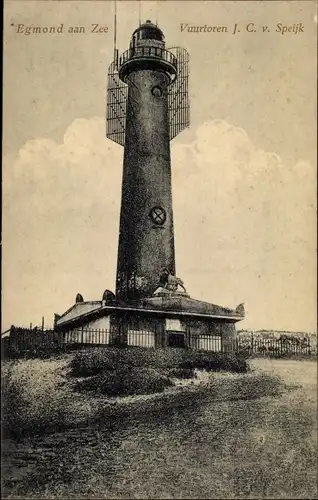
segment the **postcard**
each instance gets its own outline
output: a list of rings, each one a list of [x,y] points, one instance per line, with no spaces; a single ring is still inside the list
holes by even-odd
[[[4,5],[4,36],[2,199],[2,394],[2,493],[4,498],[210,499],[317,498],[317,308],[316,256],[317,6],[315,1],[95,0],[5,0]]]

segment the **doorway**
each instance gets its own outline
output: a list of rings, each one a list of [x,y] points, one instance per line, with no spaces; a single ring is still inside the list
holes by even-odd
[[[184,333],[176,332],[169,332],[168,335],[168,346],[171,347],[185,347],[185,335]]]

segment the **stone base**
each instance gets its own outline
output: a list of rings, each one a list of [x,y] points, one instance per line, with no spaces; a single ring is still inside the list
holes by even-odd
[[[161,287],[158,287],[153,294],[153,297],[164,297],[168,298],[177,297],[185,297],[190,298],[189,294],[183,291],[171,291],[165,288]]]

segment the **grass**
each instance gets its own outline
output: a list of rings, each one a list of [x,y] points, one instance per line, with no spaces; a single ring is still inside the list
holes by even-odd
[[[230,377],[216,378],[211,380],[208,385],[214,400],[221,401],[253,400],[268,396],[277,396],[282,394],[286,388],[279,376],[263,373],[253,373],[243,377]]]
[[[313,352],[309,354],[307,353],[288,352],[287,350],[287,352],[283,352],[281,353],[277,352],[275,353],[267,352],[264,358],[275,359],[287,360],[304,361],[317,361],[317,353],[313,351]],[[259,359],[259,357],[263,355],[257,353],[253,353],[255,354],[248,356],[250,359],[253,358]]]
[[[52,434],[40,434],[18,441],[7,441],[3,455],[3,497],[20,498],[167,498],[221,498],[268,499],[317,498],[316,419],[316,365],[310,362],[287,360],[251,360],[251,372],[244,374],[213,372],[206,374],[207,383],[183,388],[172,387],[162,394],[135,397],[129,404],[119,398],[115,400],[116,416],[113,420],[109,419],[110,408],[107,396],[82,393],[79,397],[82,406],[78,405],[77,395],[73,392],[71,379],[66,378],[69,356],[63,360],[47,361],[31,360],[15,363],[10,376],[24,383],[17,384],[27,401],[39,409],[38,398],[43,406],[56,399],[59,391],[65,392],[70,405],[62,410],[73,423],[73,428]],[[76,428],[75,414],[94,413],[96,409],[104,412],[105,418],[80,429]]]
[[[48,361],[40,360],[20,360],[13,362],[4,362],[2,368],[2,383],[1,387],[2,403],[2,431],[18,437],[26,432],[34,434],[51,428],[58,429],[62,428],[69,418],[76,424],[78,420],[79,401],[75,398],[70,399],[70,395],[64,388],[63,379],[58,373],[61,366],[61,361],[55,360]]]
[[[215,398],[223,397],[232,398],[235,393],[241,394],[236,384],[242,385],[242,397],[251,398],[260,393],[259,387],[264,386],[264,393],[272,394],[272,389],[253,375],[249,386],[246,382],[246,374],[241,374],[241,379],[230,378],[228,384],[236,388],[220,397],[220,387],[217,380],[212,379],[199,390],[194,366],[211,366],[212,356],[202,353],[195,355],[179,349],[155,351],[140,348],[132,349],[85,349],[84,350],[49,360],[30,359],[4,362],[2,374],[2,416],[4,433],[16,438],[47,432],[59,432],[66,428],[86,425],[102,419],[121,418],[109,398],[114,398],[138,395],[160,394],[167,389],[173,390],[177,379],[188,381],[195,386],[187,385],[180,394],[171,391],[165,397],[155,401],[155,406],[161,404],[162,411],[169,410],[176,404],[183,408],[194,401],[196,392],[202,398],[204,392]],[[146,402],[142,411],[151,413],[153,409],[150,403]],[[184,367],[190,359],[200,361],[192,365]],[[138,411],[138,405],[128,411]],[[233,364],[236,359],[229,358]]]

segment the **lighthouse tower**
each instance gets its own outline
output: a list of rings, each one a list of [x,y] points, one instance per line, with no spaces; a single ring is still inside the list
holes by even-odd
[[[194,299],[188,294],[181,279],[176,277],[175,260],[170,148],[171,140],[189,126],[189,104],[188,91],[189,53],[183,48],[166,48],[163,32],[156,25],[147,20],[134,31],[128,48],[119,58],[116,47],[114,60],[108,69],[107,104],[107,138],[124,147],[124,151],[116,285],[115,293],[106,288],[100,301],[86,301],[78,294],[74,305],[63,314],[56,316],[56,329],[73,342],[146,347],[184,347],[214,351],[233,351],[236,347],[236,334],[235,323],[245,318],[243,303],[233,309]],[[217,287],[215,281],[211,285],[211,293],[215,293]]]
[[[166,268],[170,274],[175,275],[175,261],[171,177],[170,140],[189,124],[188,81],[188,53],[183,49],[166,50],[163,32],[155,25],[147,21],[134,31],[129,47],[111,67],[109,71],[107,136],[124,146],[124,156],[116,287],[116,298],[128,301],[151,296],[158,287],[162,270]]]

